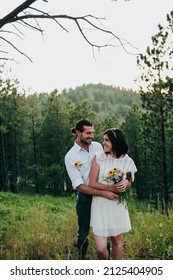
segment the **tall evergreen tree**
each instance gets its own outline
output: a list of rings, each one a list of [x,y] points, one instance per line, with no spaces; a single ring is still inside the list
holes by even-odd
[[[172,75],[172,56],[173,52],[171,47],[172,45],[172,34],[173,12],[166,16],[168,21],[168,26],[165,28],[158,24],[158,33],[152,37],[152,47],[148,47],[145,55],[141,54],[138,58],[138,64],[142,70],[141,81],[143,85],[141,88],[141,92],[142,104],[145,111],[143,120],[145,129],[144,130],[144,137],[147,143],[146,154],[148,150],[150,157],[148,153],[146,160],[150,162],[149,166],[149,170],[152,171],[150,175],[153,180],[151,180],[152,188],[153,192],[157,182],[158,183],[157,194],[160,199],[161,197],[162,205],[162,212],[168,214],[168,210],[170,199],[170,185],[168,181],[169,164],[169,160],[168,156],[172,148],[168,136],[170,128],[170,116],[172,115],[173,95],[172,89],[167,81],[170,81],[169,75]]]
[[[46,167],[48,173],[49,187],[53,189],[55,194],[61,194],[64,190],[64,157],[66,149],[66,141],[67,129],[69,130],[68,118],[65,115],[69,113],[66,110],[66,103],[63,99],[58,93],[59,92],[55,91],[50,94],[48,101],[48,105],[45,117],[42,128],[42,147],[43,155],[42,162],[44,167]]]
[[[141,120],[142,112],[140,107],[136,105],[134,105],[129,111],[124,121],[121,126],[122,130],[125,132],[128,144],[129,144],[129,154],[133,159],[137,167],[138,172],[137,172],[135,176],[135,180],[133,186],[133,193],[136,194],[136,198],[139,200],[147,199],[148,197],[148,192],[146,192],[146,176],[145,171],[143,175],[143,171],[145,170],[145,166],[141,166],[142,162],[141,158],[142,152],[144,149],[142,147],[142,124]]]

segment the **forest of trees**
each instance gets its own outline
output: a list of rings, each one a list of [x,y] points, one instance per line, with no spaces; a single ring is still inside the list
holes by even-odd
[[[135,104],[141,105],[140,95],[131,89],[116,87],[100,84],[95,85],[90,84],[75,88],[75,90],[69,89],[68,91],[64,89],[62,93],[64,94],[65,99],[69,100],[76,103],[82,100],[87,100],[91,105],[92,110],[104,117],[114,115],[118,118],[119,122],[122,122],[127,114],[129,109]]]
[[[85,118],[89,118],[94,124],[96,132],[96,140],[102,141],[102,135],[105,129],[109,126],[117,126],[122,117],[116,111],[118,99],[122,96],[122,103],[119,101],[120,106],[125,107],[127,113],[135,98],[131,97],[132,93],[125,92],[115,88],[107,87],[101,84],[84,86],[61,94],[56,91],[49,94],[45,93],[39,94],[27,95],[18,93],[17,85],[17,81],[1,81],[0,110],[0,131],[1,135],[0,140],[0,162],[1,166],[0,170],[0,190],[16,192],[32,190],[37,193],[41,193],[49,191],[55,194],[61,194],[65,192],[64,186],[67,186],[67,192],[71,191],[70,184],[65,173],[64,164],[64,157],[69,148],[73,145],[74,138],[69,131],[78,119]],[[100,101],[97,94],[100,90],[103,105],[104,102],[104,108],[115,107],[114,111],[108,112],[106,117],[102,117],[103,109],[101,105],[100,110],[97,114],[91,107],[98,105],[98,109]],[[91,103],[87,100],[87,92],[90,95]],[[79,91],[85,93],[79,95]],[[78,95],[79,100],[75,99]],[[113,97],[108,99],[109,95]],[[139,103],[139,94],[137,98]],[[94,101],[98,98],[98,102]]]
[[[161,149],[162,146],[160,128],[158,121],[147,114],[142,107],[139,101],[137,93],[133,93],[136,97],[131,97],[132,92],[126,92],[117,88],[108,87],[108,91],[112,91],[118,99],[120,94],[124,96],[122,106],[126,106],[126,115],[123,120],[116,115],[116,111],[102,117],[101,112],[97,113],[92,109],[93,104],[86,99],[78,101],[72,101],[65,97],[65,93],[60,94],[56,90],[49,94],[45,93],[39,94],[27,95],[18,93],[17,88],[17,83],[14,81],[7,80],[0,82],[1,87],[0,106],[0,191],[11,191],[15,193],[22,192],[31,192],[43,194],[48,193],[59,195],[72,194],[72,189],[71,184],[66,172],[64,164],[64,157],[66,153],[73,144],[74,138],[69,131],[76,121],[82,118],[89,118],[93,123],[95,128],[96,134],[95,140],[102,142],[103,132],[109,127],[120,127],[126,134],[130,147],[130,155],[134,160],[138,168],[135,182],[132,189],[136,199],[152,201],[156,207],[160,207],[160,202],[164,203],[164,172],[162,164],[163,156]],[[172,115],[168,112],[166,132],[169,136],[167,143],[167,163],[168,167],[167,174],[169,193],[169,202],[171,201],[170,197],[172,190],[173,177],[172,170],[173,166],[172,127]],[[111,106],[116,108],[116,98],[112,98],[107,99],[107,86],[100,85],[90,85],[77,88],[77,92],[84,89],[85,94],[87,95],[87,90],[104,91],[105,95],[105,101],[102,95],[102,99],[107,107]],[[69,90],[68,95],[75,99],[77,93]],[[169,110],[170,104],[165,103]],[[95,98],[93,93],[90,97]]]
[[[88,118],[93,122],[96,133],[95,140],[102,142],[103,132],[109,127],[119,127],[125,132],[130,146],[130,155],[136,163],[138,170],[132,190],[134,195],[137,199],[150,201],[156,209],[160,208],[163,213],[168,215],[168,210],[171,205],[171,197],[173,190],[173,135],[172,131],[173,123],[173,98],[172,57],[173,53],[170,42],[173,29],[173,11],[167,17],[168,26],[164,28],[159,25],[159,31],[152,39],[152,47],[148,47],[145,55],[138,56],[138,65],[142,69],[140,94],[129,90],[117,88],[100,84],[96,85],[84,85],[73,90],[65,90],[60,94],[55,90],[50,94],[44,93],[28,95],[18,92],[18,81],[0,79],[0,191],[20,192],[51,193],[57,195],[71,194],[72,188],[64,166],[64,157],[66,153],[73,144],[74,139],[69,130],[80,118]]]

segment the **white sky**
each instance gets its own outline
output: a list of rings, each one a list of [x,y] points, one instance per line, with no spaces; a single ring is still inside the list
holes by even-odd
[[[120,47],[104,49],[100,56],[96,51],[96,59],[94,59],[91,47],[83,39],[72,22],[64,20],[60,22],[71,31],[68,33],[64,31],[56,24],[50,21],[45,21],[41,26],[45,28],[44,41],[42,37],[39,33],[25,29],[25,36],[23,41],[12,36],[11,38],[16,45],[32,59],[33,63],[11,49],[9,54],[20,63],[7,63],[7,70],[10,66],[12,70],[11,76],[19,80],[21,89],[39,92],[49,92],[57,88],[59,92],[66,88],[74,88],[83,84],[94,83],[100,83],[129,88],[137,89],[134,79],[139,76],[139,71],[136,65],[136,55],[129,55]],[[55,14],[82,15],[90,14],[101,17],[107,17],[104,26],[110,29],[117,35],[129,41],[129,42],[137,48],[128,47],[129,51],[135,53],[145,53],[147,46],[151,43],[151,38],[158,30],[157,26],[160,22],[164,26],[166,22],[166,14],[173,10],[173,0],[131,0],[127,2],[122,0],[115,2],[108,0],[49,0],[48,4],[41,1],[37,6],[39,8],[43,7]],[[25,0],[0,0],[0,16],[1,18]],[[99,34],[96,38],[99,39]]]

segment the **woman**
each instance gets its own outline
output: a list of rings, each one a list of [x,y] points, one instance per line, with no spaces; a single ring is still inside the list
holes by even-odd
[[[134,180],[134,174],[137,170],[134,162],[127,154],[129,147],[124,135],[122,131],[118,129],[112,128],[105,131],[103,139],[103,144],[104,152],[96,155],[93,160],[90,175],[90,187],[101,190],[113,190],[120,195],[129,188]],[[102,197],[93,197],[91,209],[91,219],[90,224],[93,229],[95,238],[97,255],[99,259],[108,259],[109,256],[107,248],[107,240],[109,236],[112,243],[112,259],[123,259],[123,242],[121,234],[127,232],[131,229],[131,225],[127,206],[125,202],[117,199],[111,201]],[[127,173],[131,175],[131,179],[127,178]]]

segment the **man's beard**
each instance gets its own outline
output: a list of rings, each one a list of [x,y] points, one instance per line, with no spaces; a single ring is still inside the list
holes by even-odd
[[[90,140],[90,143],[88,143],[87,139],[81,139],[81,142],[86,145],[90,145],[92,141],[92,139],[88,139]]]

